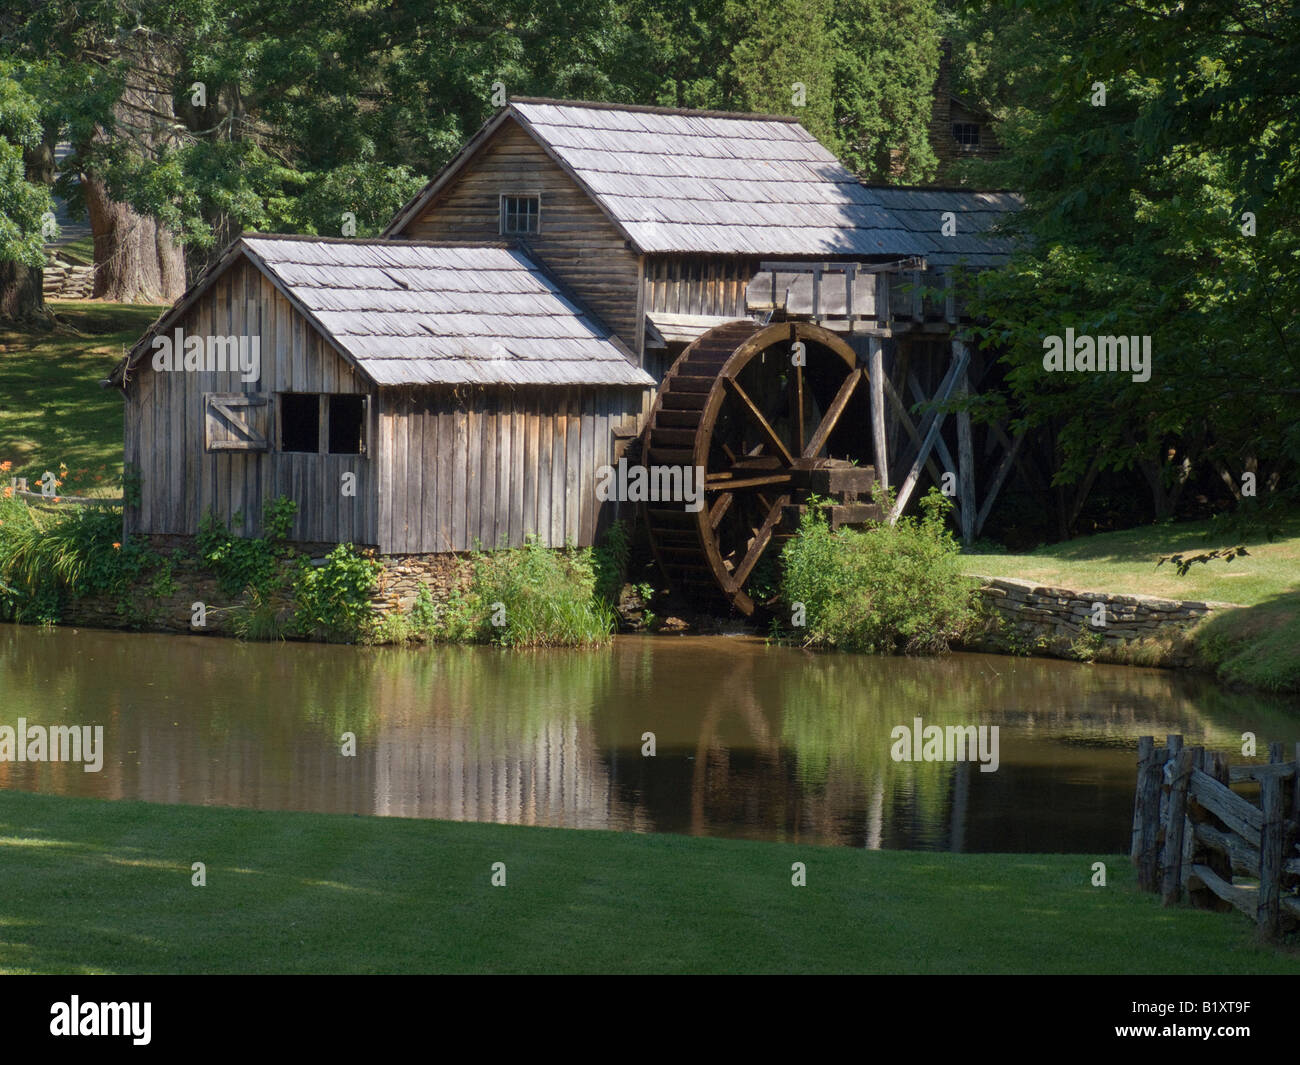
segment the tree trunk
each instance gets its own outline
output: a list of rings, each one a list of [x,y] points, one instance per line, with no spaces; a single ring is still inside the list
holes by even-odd
[[[0,319],[7,320],[43,319],[48,317],[43,296],[43,271],[17,262],[0,262]],[[54,179],[53,153],[50,143],[54,134],[47,132],[45,139],[37,147],[24,150],[25,177],[28,182],[50,185]]]
[[[186,286],[183,248],[166,229],[147,216],[142,216],[123,203],[111,200],[101,179],[82,175],[82,184],[94,240],[95,275],[93,297],[122,302],[172,302],[182,295]]]
[[[81,178],[94,241],[95,279],[93,297],[123,302],[171,302],[180,297],[186,289],[184,249],[173,234],[151,217],[139,214],[126,203],[114,201],[93,166]],[[128,139],[132,150],[152,159],[164,146],[176,144],[172,83],[179,60],[170,49],[141,31],[116,45],[120,57],[129,61],[131,76],[115,109],[118,127],[110,133],[100,130],[95,139]]]
[[[32,268],[16,261],[0,262],[0,320],[27,320],[46,317],[42,288],[43,273],[39,268]]]

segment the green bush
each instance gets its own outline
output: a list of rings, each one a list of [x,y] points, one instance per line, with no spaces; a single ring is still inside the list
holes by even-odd
[[[593,559],[595,578],[595,594],[604,600],[617,605],[626,577],[631,551],[631,536],[627,523],[620,520],[612,523],[606,530],[599,543],[593,550]]]
[[[598,593],[592,549],[551,550],[532,537],[522,548],[473,555],[469,590],[453,594],[439,614],[432,638],[448,641],[494,643],[506,647],[597,646],[608,642],[615,628],[614,610]]]
[[[951,642],[971,632],[978,618],[971,601],[976,582],[960,574],[959,549],[944,520],[951,503],[933,489],[921,503],[922,517],[900,519],[896,524],[876,523],[864,531],[845,529],[831,531],[818,506],[809,506],[798,533],[783,549],[782,597],[793,617],[802,603],[805,616],[805,644],[873,653],[937,654],[947,651]]]
[[[216,575],[223,594],[235,598],[251,588],[267,599],[280,583],[280,561],[288,552],[286,543],[297,511],[297,503],[285,497],[280,497],[266,504],[263,518],[264,534],[261,538],[236,537],[212,511],[202,518],[196,538],[196,545],[201,559]]]
[[[351,544],[341,544],[327,555],[323,564],[316,566],[304,557],[301,561],[295,586],[296,608],[294,618],[295,629],[300,635],[310,638],[322,637],[332,642],[355,642],[366,637],[372,627],[373,611],[370,600],[382,564],[375,559],[359,554]]]

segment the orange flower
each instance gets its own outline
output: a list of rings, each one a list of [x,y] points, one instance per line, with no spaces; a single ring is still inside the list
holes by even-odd
[[[12,467],[12,462],[7,460],[0,463],[0,472],[8,472]]]
[[[14,491],[13,486],[5,486],[3,490],[4,498],[12,498]]]
[[[115,549],[120,549],[122,543],[118,542],[114,542],[111,546]]]

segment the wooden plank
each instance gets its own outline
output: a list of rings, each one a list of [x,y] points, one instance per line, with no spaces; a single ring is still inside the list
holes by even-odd
[[[458,396],[453,409],[453,429],[454,437],[452,461],[452,510],[451,514],[453,550],[464,551],[473,547],[468,535],[468,468],[469,458],[468,413],[464,399]]]
[[[1193,822],[1194,839],[1199,843],[1220,853],[1226,857],[1234,874],[1257,878],[1260,874],[1259,852],[1251,848],[1235,833],[1225,832],[1206,822]]]
[[[1249,802],[1201,771],[1193,769],[1190,782],[1190,797],[1216,816],[1229,828],[1240,836],[1253,848],[1259,848],[1264,814]]]
[[[595,475],[597,466],[595,432],[595,417],[596,389],[584,388],[580,391],[581,399],[580,426],[580,446],[578,500],[578,543],[584,546],[593,545],[596,541],[595,518]]]
[[[1260,780],[1260,798],[1263,823],[1261,832],[1259,894],[1257,925],[1260,936],[1269,940],[1277,939],[1281,931],[1280,918],[1280,900],[1285,832],[1282,778],[1270,775]],[[1282,764],[1282,743],[1270,743],[1270,763]]]
[[[455,503],[455,426],[457,415],[452,393],[446,389],[438,391],[438,494],[439,552],[454,551],[453,518]]]
[[[510,509],[508,547],[522,545],[524,528],[525,460],[525,440],[527,428],[527,418],[523,398],[517,389],[509,392],[511,415],[511,442],[509,476]]]
[[[749,414],[751,422],[759,429],[764,438],[786,465],[793,465],[794,460],[786,446],[773,429],[757,406],[740,384],[732,377],[723,377],[724,383],[740,401],[744,410]]]
[[[1258,906],[1258,891],[1253,888],[1232,885],[1223,879],[1208,866],[1201,864],[1193,865],[1189,884],[1203,885],[1223,900],[1230,903],[1253,920],[1256,918]]]
[[[481,390],[475,388],[466,391],[464,416],[466,448],[464,459],[465,475],[465,516],[464,541],[470,549],[478,549],[482,546],[481,537],[482,478],[481,461],[483,415],[481,408],[482,399]]]
[[[523,540],[537,534],[538,496],[540,477],[539,439],[540,431],[539,395],[537,389],[530,389],[519,396],[524,404],[526,426],[525,435],[525,449],[523,473],[524,485],[524,509]]]
[[[872,430],[876,476],[884,489],[889,488],[889,457],[886,440],[885,409],[885,377],[883,359],[883,347],[881,338],[872,336],[868,339],[869,349],[869,371]]]
[[[1138,779],[1135,799],[1134,830],[1131,853],[1137,869],[1139,890],[1151,892],[1157,890],[1157,878],[1160,786],[1161,782],[1161,765],[1152,737],[1141,737],[1139,743]]]
[[[976,517],[974,534],[978,537],[982,530],[1005,479],[1013,465],[1017,455],[1026,435],[1026,431],[1022,430],[1015,435],[1011,448],[1004,450],[1004,455],[995,472]]]
[[[554,405],[555,428],[552,443],[552,479],[550,525],[551,544],[556,547],[565,547],[567,523],[566,516],[568,505],[568,468],[569,388],[554,390]]]
[[[496,390],[490,390],[484,397],[484,409],[481,457],[480,538],[486,548],[495,549],[498,545],[497,532],[502,502],[497,478],[498,462],[498,445],[502,435],[501,424],[504,420]]]
[[[958,410],[956,415],[958,448],[958,493],[961,510],[961,534],[964,543],[969,544],[973,541],[976,512],[975,499],[975,464],[972,440],[971,416],[969,410]],[[958,386],[958,394],[964,399],[969,398],[970,392],[969,374],[963,371]],[[954,349],[959,347],[969,356],[969,347],[961,340],[953,340]]]
[[[1174,763],[1173,778],[1171,786],[1168,818],[1165,825],[1165,839],[1162,857],[1162,904],[1168,906],[1180,901],[1184,881],[1182,869],[1184,835],[1186,828],[1187,801],[1190,777],[1194,763],[1199,762],[1203,749],[1185,747],[1180,750]]]
[[[550,390],[538,390],[539,429],[538,446],[538,478],[536,528],[540,540],[549,546],[555,546],[551,534],[551,508],[552,466],[556,426]]]

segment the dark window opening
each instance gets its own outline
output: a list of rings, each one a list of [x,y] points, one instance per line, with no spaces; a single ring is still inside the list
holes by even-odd
[[[503,234],[530,234],[539,232],[539,222],[540,204],[539,197],[527,197],[503,196],[501,208],[501,230]]]
[[[964,147],[978,147],[980,143],[980,126],[976,123],[954,123],[952,127],[953,135],[958,144]]]
[[[361,454],[364,450],[364,396],[340,394],[329,396],[329,454]]]
[[[318,394],[286,393],[280,395],[280,450],[284,452],[302,452],[319,453],[320,433],[320,406]]]

